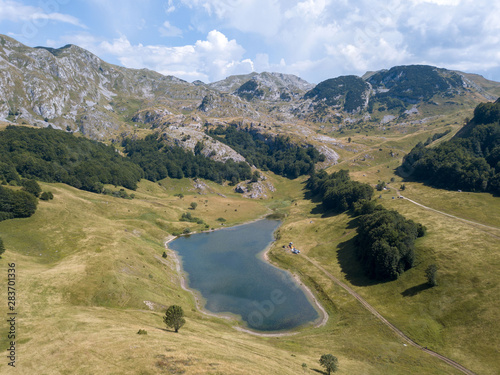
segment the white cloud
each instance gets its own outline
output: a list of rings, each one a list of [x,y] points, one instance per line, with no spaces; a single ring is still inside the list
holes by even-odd
[[[205,25],[223,25],[226,35],[232,30],[242,33],[250,33],[254,35],[251,40],[252,45],[246,45],[244,39],[238,38],[247,50],[251,49],[256,54],[253,58],[257,69],[294,70],[307,79],[317,81],[341,74],[363,74],[365,70],[388,68],[396,64],[428,63],[433,65],[470,67],[475,69],[483,63],[484,68],[500,64],[490,60],[496,55],[492,51],[500,51],[500,4],[484,0],[334,0],[178,0],[177,5],[189,7],[193,14],[198,14],[196,20],[203,19]],[[286,67],[279,63],[282,58],[287,62]]]
[[[410,0],[415,4],[420,4],[424,3],[433,4],[441,6],[458,6],[461,2],[461,0]]]
[[[182,30],[173,25],[172,25],[167,21],[165,21],[161,27],[159,29],[160,35],[164,37],[177,37],[182,36]]]
[[[83,34],[61,38],[58,42],[51,40],[46,43],[50,46],[56,47],[71,42],[89,50],[104,59],[114,58],[124,66],[130,68],[147,68],[166,75],[172,75],[190,81],[198,79],[206,82],[210,82],[222,79],[229,75],[253,72],[254,66],[252,60],[243,58],[245,51],[234,39],[230,40],[223,34],[216,30],[211,30],[205,40],[199,40],[192,44],[171,47],[162,45],[153,45],[133,44],[123,35],[111,41],[99,40],[88,34]]]
[[[123,19],[146,17],[147,11],[135,10],[139,5],[131,0],[124,0],[125,5],[116,15],[116,28],[125,36],[103,43],[90,40],[89,35],[70,43],[88,43],[94,52],[114,57],[124,65],[136,67],[145,67],[188,79],[217,80],[230,74],[245,73],[254,69],[258,71],[277,71],[296,74],[312,82],[316,82],[343,74],[362,74],[367,70],[386,68],[401,64],[428,64],[471,71],[500,70],[500,2],[481,0],[208,0],[149,0],[146,5],[152,10],[156,5],[169,21],[154,30],[164,36],[182,36],[184,40],[194,38],[177,47],[143,45],[129,42],[138,40],[135,23],[131,22],[130,30],[122,30]],[[113,0],[101,0],[112,7]],[[175,10],[175,27],[171,15]],[[5,4],[8,0],[0,0],[0,4]]]
[[[282,15],[282,0],[254,0],[250,1],[246,0],[179,0],[182,4],[190,8],[194,11],[198,11],[210,17],[213,17],[225,27],[233,28],[242,32],[250,32],[268,37],[272,37],[279,31]]]
[[[78,18],[70,15],[57,12],[59,7],[56,2],[50,4],[52,8],[47,7],[46,9],[39,7],[29,6],[13,0],[0,0],[0,21],[5,20],[16,22],[23,21],[32,23],[38,28],[48,21],[55,21],[74,25],[83,28],[87,28],[84,24],[80,22]]]
[[[324,12],[326,5],[330,3],[330,1],[324,0],[307,0],[302,2],[298,2],[293,8],[286,11],[285,13],[285,17],[288,18],[298,17],[303,18],[316,19]]]
[[[174,12],[176,9],[175,4],[174,6],[173,0],[169,0],[168,3],[164,4],[164,9],[166,14],[168,14]]]

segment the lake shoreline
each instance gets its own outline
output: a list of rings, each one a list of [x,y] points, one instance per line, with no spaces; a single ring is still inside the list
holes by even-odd
[[[203,308],[203,298],[199,295],[202,294],[192,289],[187,286],[187,280],[185,276],[185,272],[182,268],[182,263],[176,251],[168,247],[168,244],[180,236],[174,236],[172,235],[167,238],[164,243],[165,249],[169,250],[173,253],[173,257],[179,277],[180,284],[182,289],[192,294],[194,298],[196,307],[202,314],[213,317],[226,319],[227,320],[234,320],[235,317],[223,314],[212,313],[207,310]]]
[[[238,321],[238,315],[229,315],[218,313],[213,313],[206,310],[203,306],[203,298],[199,292],[188,287],[186,278],[179,255],[175,250],[169,248],[168,244],[177,238],[186,235],[176,236],[171,235],[164,240],[164,247],[172,252],[174,260],[179,277],[180,284],[183,290],[190,292],[193,296],[195,300],[195,304],[199,312],[210,317],[222,318],[228,320],[234,320]],[[312,328],[318,328],[326,325],[329,315],[313,293],[301,280],[299,276],[277,266],[270,261],[268,254],[273,244],[276,240],[274,239],[265,249],[258,254],[259,258],[270,265],[282,271],[288,272],[292,277],[297,285],[304,293],[309,301],[315,306],[319,316],[316,320]],[[279,331],[267,333],[255,331],[250,329],[238,326],[232,326],[236,330],[257,336],[264,337],[279,337],[295,335],[301,331]],[[209,233],[219,229],[232,228],[248,224],[264,219],[266,217],[261,217],[245,223],[238,224],[233,226],[224,227],[196,233]],[[301,328],[311,328],[306,325]]]
[[[297,274],[294,274],[287,270],[284,270],[285,271],[291,274],[300,289],[305,293],[307,298],[317,307],[320,317],[315,320],[319,321],[315,324],[314,324],[313,328],[319,328],[323,326],[328,322],[329,316],[327,312],[311,290],[305,285]],[[268,254],[272,246],[272,242],[266,249],[258,254],[262,259],[269,264],[282,270],[281,268],[271,262]],[[298,253],[296,256],[300,256]]]

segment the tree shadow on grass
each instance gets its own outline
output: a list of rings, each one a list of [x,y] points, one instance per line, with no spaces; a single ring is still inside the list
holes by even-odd
[[[332,210],[325,209],[324,205],[322,203],[318,203],[311,211],[311,214],[316,215],[321,215],[322,218],[326,218],[330,217],[335,216],[341,213],[342,212],[339,212]]]
[[[430,284],[426,283],[422,283],[422,284],[409,288],[402,292],[401,295],[404,297],[411,297],[416,295],[425,290],[432,288],[432,287]]]
[[[174,329],[162,328],[158,328],[161,330],[165,332],[178,333],[180,332],[175,332],[175,331]]]
[[[317,369],[315,369],[311,368],[311,370],[317,373],[321,374],[326,375],[327,373],[321,370]]]
[[[367,277],[360,263],[356,257],[356,236],[350,239],[339,244],[337,250],[337,258],[342,271],[345,275],[345,277],[353,286],[370,286],[379,284],[385,281],[373,280]],[[349,222],[349,228],[353,228],[357,227],[357,219],[354,219]]]
[[[314,203],[318,203],[310,212],[311,214],[316,215],[321,215],[322,218],[326,218],[334,216],[337,216],[343,213],[348,213],[352,215],[352,211],[350,210],[343,210],[329,209],[325,208],[323,204],[319,201],[320,202],[313,201]],[[348,228],[353,228],[357,227],[358,220],[357,217],[355,218],[349,222],[349,224]]]

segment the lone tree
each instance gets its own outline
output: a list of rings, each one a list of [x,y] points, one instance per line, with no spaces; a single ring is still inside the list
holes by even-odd
[[[183,317],[184,315],[182,307],[175,305],[171,305],[167,310],[163,319],[164,323],[169,327],[174,329],[176,333],[178,332],[179,328],[180,328],[185,324],[185,320]]]
[[[196,209],[198,204],[195,202],[191,202],[190,206],[192,210],[195,210]]]
[[[327,372],[328,375],[332,374],[330,373],[336,371],[338,367],[338,359],[334,356],[331,354],[326,354],[322,355],[319,361],[320,365],[324,367]]]
[[[428,266],[425,272],[427,278],[428,284],[432,286],[436,286],[437,284],[437,270],[438,268],[436,264],[432,264]]]

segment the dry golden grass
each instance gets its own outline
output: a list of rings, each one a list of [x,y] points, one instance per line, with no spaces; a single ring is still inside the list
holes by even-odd
[[[455,374],[453,370],[413,348],[407,347],[351,298],[299,257],[284,256],[282,263],[299,272],[303,280],[316,294],[331,316],[326,326],[318,329],[306,328],[292,336],[270,338],[254,336],[234,329],[235,322],[204,315],[196,310],[193,296],[181,288],[173,257],[161,258],[163,243],[168,234],[165,228],[194,225],[177,221],[181,213],[186,211],[191,201],[199,202],[194,214],[211,223],[222,215],[231,223],[243,222],[263,215],[271,209],[287,210],[291,213],[283,230],[283,238],[288,237],[288,230],[296,236],[307,235],[311,247],[329,241],[312,229],[338,228],[337,218],[323,218],[312,214],[316,226],[309,223],[309,211],[315,205],[304,199],[301,182],[271,177],[281,189],[274,198],[263,202],[243,199],[232,193],[229,187],[212,186],[215,192],[203,196],[189,190],[192,185],[187,181],[170,181],[171,187],[164,180],[163,186],[142,181],[133,201],[79,191],[61,184],[43,184],[43,189],[53,191],[54,201],[40,202],[37,213],[32,218],[11,220],[0,223],[0,234],[8,249],[1,261],[3,273],[7,262],[15,262],[17,271],[18,307],[17,368],[7,368],[6,361],[0,362],[0,372],[23,374],[181,374],[292,374],[302,371],[301,363],[307,363],[309,372],[320,369],[318,358],[325,353],[332,353],[340,359],[340,373],[405,374],[413,368],[427,374]],[[179,304],[185,309],[187,322],[178,334],[165,330],[161,317],[168,305]],[[0,344],[6,348],[7,341],[4,327]],[[137,335],[139,329],[147,330],[148,335]],[[1,315],[6,316],[5,305],[1,305]],[[182,191],[185,198],[173,196]],[[0,297],[5,301],[5,289]],[[216,193],[226,194],[225,199]],[[309,232],[299,232],[305,227]]]

